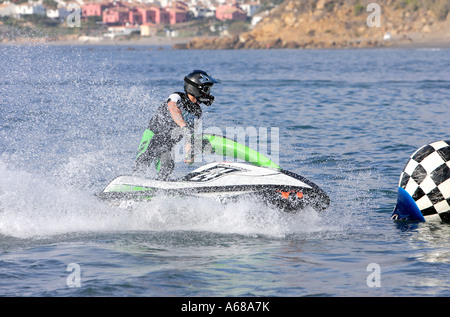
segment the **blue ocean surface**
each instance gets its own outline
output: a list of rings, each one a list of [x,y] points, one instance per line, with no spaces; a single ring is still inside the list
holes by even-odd
[[[395,205],[400,174],[410,155],[421,146],[434,141],[450,138],[450,51],[445,49],[277,50],[176,50],[148,46],[69,46],[25,45],[0,45],[0,296],[143,296],[147,297],[234,296],[298,297],[305,296],[450,296],[450,225],[441,223],[414,223],[394,222],[390,218]],[[124,209],[107,205],[95,197],[114,177],[132,172],[140,139],[154,110],[173,92],[183,90],[183,77],[194,69],[203,69],[223,82],[214,87],[215,103],[204,109],[203,127],[223,131],[238,128],[248,131],[275,131],[278,144],[269,154],[283,168],[308,178],[327,192],[331,199],[330,208],[320,213],[309,209],[292,215],[247,200],[226,205],[206,199],[157,198],[134,209]],[[174,175],[181,175],[204,164],[200,161],[190,167],[178,161]]]

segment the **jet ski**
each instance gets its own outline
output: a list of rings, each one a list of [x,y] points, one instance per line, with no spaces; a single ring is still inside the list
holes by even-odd
[[[309,207],[321,212],[329,207],[330,201],[329,197],[319,186],[305,178],[292,172],[284,170],[267,157],[247,147],[232,140],[216,135],[203,135],[202,140],[211,153],[239,159],[244,162],[215,162],[207,164],[178,179],[166,181],[138,177],[131,175],[120,176],[113,180],[97,197],[111,204],[123,207],[129,207],[137,202],[150,201],[155,197],[206,197],[224,203],[234,202],[244,199],[254,199],[287,212],[297,212]]]

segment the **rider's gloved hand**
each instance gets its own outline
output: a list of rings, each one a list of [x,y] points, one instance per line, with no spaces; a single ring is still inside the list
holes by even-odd
[[[189,164],[193,164],[194,162],[194,156],[190,154],[186,154],[184,161],[184,163]]]

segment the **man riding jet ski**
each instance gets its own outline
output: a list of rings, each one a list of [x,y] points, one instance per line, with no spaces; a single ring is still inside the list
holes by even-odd
[[[192,164],[194,160],[193,150],[194,120],[201,118],[202,112],[201,103],[210,106],[214,100],[214,96],[210,94],[213,85],[220,82],[201,70],[195,70],[184,77],[184,92],[174,92],[168,98],[156,111],[149,123],[147,128],[144,133],[138,151],[135,169],[135,173],[144,173],[153,162],[157,165],[158,179],[166,180],[173,171],[175,164],[173,156],[173,150],[176,145],[184,136],[186,140],[185,149],[185,163]]]
[[[184,77],[184,92],[174,92],[156,111],[143,135],[139,148],[133,175],[116,177],[98,196],[111,204],[128,207],[137,202],[147,201],[157,196],[170,197],[207,197],[225,203],[243,199],[254,199],[278,207],[284,211],[295,212],[308,207],[321,211],[328,207],[330,200],[326,193],[314,183],[301,176],[285,170],[263,155],[243,145],[219,135],[203,134],[195,139],[194,120],[201,118],[202,110],[200,103],[210,106],[214,100],[211,91],[213,85],[220,82],[202,70],[196,70]],[[202,154],[209,153],[242,160],[246,162],[229,162],[211,163],[201,167],[176,180],[167,180],[175,165],[174,159],[175,145],[185,136],[185,163],[192,164],[194,160],[195,145],[200,144]],[[156,164],[158,174],[156,179],[145,178],[144,174],[152,163]]]

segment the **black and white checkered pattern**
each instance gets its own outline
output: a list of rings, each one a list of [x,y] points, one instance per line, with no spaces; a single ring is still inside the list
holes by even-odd
[[[424,146],[419,149],[411,156],[402,173],[400,179],[399,186],[407,191],[412,197],[421,211],[426,220],[435,220],[450,221],[450,140],[434,142]]]

